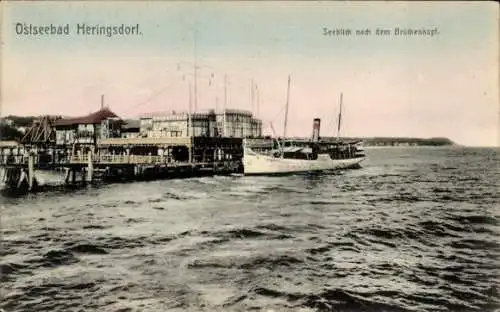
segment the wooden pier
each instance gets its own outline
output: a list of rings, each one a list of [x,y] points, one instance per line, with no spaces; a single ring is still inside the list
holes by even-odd
[[[70,146],[59,146],[51,142],[43,144],[32,144],[0,141],[0,168],[3,168],[3,179],[7,188],[28,192],[36,190],[38,186],[35,171],[40,169],[65,171],[64,184],[71,185],[81,183],[91,183],[98,180],[105,181],[145,180],[168,178],[178,178],[219,174],[243,173],[243,143],[241,138],[207,137],[163,137],[161,138],[115,138],[99,139],[93,144],[74,144]]]

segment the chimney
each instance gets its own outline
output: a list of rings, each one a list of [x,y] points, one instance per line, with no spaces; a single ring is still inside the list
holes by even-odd
[[[320,129],[321,119],[319,118],[315,118],[313,121],[313,130],[312,141],[314,142],[318,142],[320,137]]]

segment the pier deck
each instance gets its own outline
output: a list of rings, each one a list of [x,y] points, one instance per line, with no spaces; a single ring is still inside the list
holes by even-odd
[[[195,175],[243,173],[243,140],[238,138],[218,137],[150,137],[146,138],[116,138],[96,139],[94,143],[76,144],[65,146],[51,144],[39,145],[21,144],[14,142],[3,142],[0,146],[0,167],[4,169],[4,177],[7,187],[19,189],[22,184],[29,192],[36,184],[35,170],[58,170],[62,169],[66,170],[65,184],[73,184],[77,182],[76,176],[81,176],[81,182],[88,183],[97,179],[106,180],[140,180],[144,178],[150,179],[174,177],[179,178],[197,176]]]
[[[118,147],[125,146],[183,146],[191,147],[195,138],[191,137],[148,137],[144,138],[115,138],[97,139],[97,147],[118,146]]]
[[[173,164],[177,162],[169,161],[168,157],[162,156],[144,155],[93,155],[91,161],[95,164],[105,165],[134,164],[140,165],[149,164],[164,164],[169,163]],[[85,164],[89,163],[89,157],[84,155],[75,155],[69,158],[69,164]]]

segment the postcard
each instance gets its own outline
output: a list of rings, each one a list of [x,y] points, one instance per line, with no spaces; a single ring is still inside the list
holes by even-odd
[[[269,1],[5,1],[1,2],[0,99],[0,242],[0,311],[26,311],[494,311],[499,309],[500,201],[499,10],[496,2]]]

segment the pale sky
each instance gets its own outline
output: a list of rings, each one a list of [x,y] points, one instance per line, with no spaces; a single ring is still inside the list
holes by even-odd
[[[193,80],[195,24],[197,30],[196,61],[200,66],[198,82],[198,108],[203,109],[215,108],[218,96],[219,109],[223,107],[224,97],[223,77],[226,73],[229,78],[227,107],[251,110],[250,81],[254,80],[259,87],[260,101],[258,116],[267,124],[271,121],[278,134],[282,133],[288,76],[292,75],[287,135],[307,136],[311,134],[313,117],[322,118],[322,136],[337,135],[334,124],[338,110],[339,94],[343,91],[344,105],[341,136],[377,136],[448,137],[459,144],[479,146],[500,146],[499,101],[499,11],[497,2],[415,2],[236,2],[86,2],[2,2],[1,114],[33,115],[44,114],[83,115],[100,108],[100,96],[105,93],[105,103],[121,117],[130,117],[153,111],[188,110],[188,82]],[[440,30],[436,36],[323,36],[324,28],[364,29],[424,28]],[[109,25],[139,25],[140,35],[106,37],[76,35],[78,23]],[[70,25],[70,35],[17,35],[16,23],[38,25]],[[209,87],[208,77],[213,73],[215,78]]]

